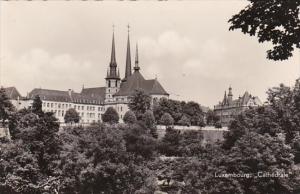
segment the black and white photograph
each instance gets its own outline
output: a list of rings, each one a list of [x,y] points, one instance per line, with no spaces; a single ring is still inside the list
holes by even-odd
[[[300,0],[123,0],[84,0],[8,0],[0,2],[0,194],[300,194]]]

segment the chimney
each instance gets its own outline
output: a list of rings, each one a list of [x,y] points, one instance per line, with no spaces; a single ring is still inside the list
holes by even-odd
[[[73,90],[72,89],[68,89],[68,93],[71,98],[72,95]]]

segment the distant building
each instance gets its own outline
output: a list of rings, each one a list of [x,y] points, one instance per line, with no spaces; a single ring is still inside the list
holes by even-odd
[[[227,126],[229,123],[233,118],[235,116],[246,110],[250,107],[255,107],[263,105],[261,101],[257,96],[253,96],[246,91],[243,95],[244,96],[239,96],[238,98],[233,100],[232,88],[230,86],[229,88],[228,95],[226,94],[226,90],[225,92],[223,100],[218,104],[214,106],[214,112],[220,117],[222,125],[223,125]]]
[[[163,97],[168,97],[169,95],[162,86],[157,79],[146,80],[141,73],[140,70],[137,45],[136,48],[135,64],[132,70],[131,64],[130,41],[128,33],[126,60],[125,75],[121,80],[116,58],[114,34],[113,33],[112,43],[111,57],[105,80],[106,85],[102,87],[88,88],[83,88],[80,93],[74,91],[70,89],[67,91],[52,90],[46,89],[36,88],[31,91],[26,98],[22,98],[15,88],[12,91],[11,99],[15,100],[14,105],[19,109],[26,107],[30,107],[35,96],[39,95],[43,103],[42,109],[47,112],[53,112],[60,122],[64,122],[64,115],[68,109],[73,108],[78,112],[81,118],[80,123],[91,123],[101,121],[102,115],[108,107],[113,107],[118,112],[121,122],[124,115],[129,109],[128,105],[133,94],[136,89],[141,89],[151,96],[152,100],[155,101]]]
[[[6,96],[7,95],[11,102],[14,106],[18,110],[25,108],[29,108],[27,107],[31,106],[32,102],[28,99],[24,97],[21,96],[21,95],[15,87],[8,87],[3,89],[5,89]]]

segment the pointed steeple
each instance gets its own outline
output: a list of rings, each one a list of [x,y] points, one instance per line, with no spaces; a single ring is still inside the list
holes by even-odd
[[[139,71],[140,69],[139,65],[138,52],[138,46],[136,43],[136,50],[135,61],[135,65],[134,69],[135,71]]]
[[[130,41],[129,30],[130,26],[128,24],[127,28],[128,26],[128,32],[127,45],[126,60],[125,76],[124,81],[130,76],[132,75],[131,62],[131,58],[130,45]]]
[[[227,97],[226,90],[224,96],[223,100],[222,105],[226,105],[227,103]]]
[[[111,66],[117,66],[116,61],[115,47],[114,32],[113,30],[112,46],[111,55],[110,67]]]
[[[117,74],[117,66],[116,57],[115,46],[114,31],[114,27],[113,25],[113,30],[112,43],[111,58],[108,71],[107,74],[106,80],[107,79],[120,79],[120,78]]]

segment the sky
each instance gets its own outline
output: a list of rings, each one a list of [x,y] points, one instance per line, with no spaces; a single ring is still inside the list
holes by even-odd
[[[46,1],[0,2],[0,61],[1,67],[0,74],[1,84],[6,87],[15,86],[24,96],[34,88],[65,90],[72,89],[78,92],[84,87],[95,87],[104,86],[106,73],[110,58],[112,33],[112,25],[115,25],[116,56],[121,75],[124,76],[127,33],[127,25],[130,24],[130,32],[132,61],[134,61],[135,45],[138,43],[141,72],[146,79],[152,79],[156,77],[173,99],[191,101],[196,101],[202,105],[211,107],[221,101],[225,92],[231,84],[235,98],[247,91],[265,101],[268,88],[277,86],[281,83],[292,86],[300,74],[300,55],[299,50],[294,52],[294,56],[286,61],[275,62],[266,59],[266,50],[270,49],[271,45],[267,43],[262,44],[258,42],[256,37],[250,37],[238,31],[229,31],[229,25],[228,20],[247,5],[247,1],[237,0],[204,0],[202,1],[54,1]]]

